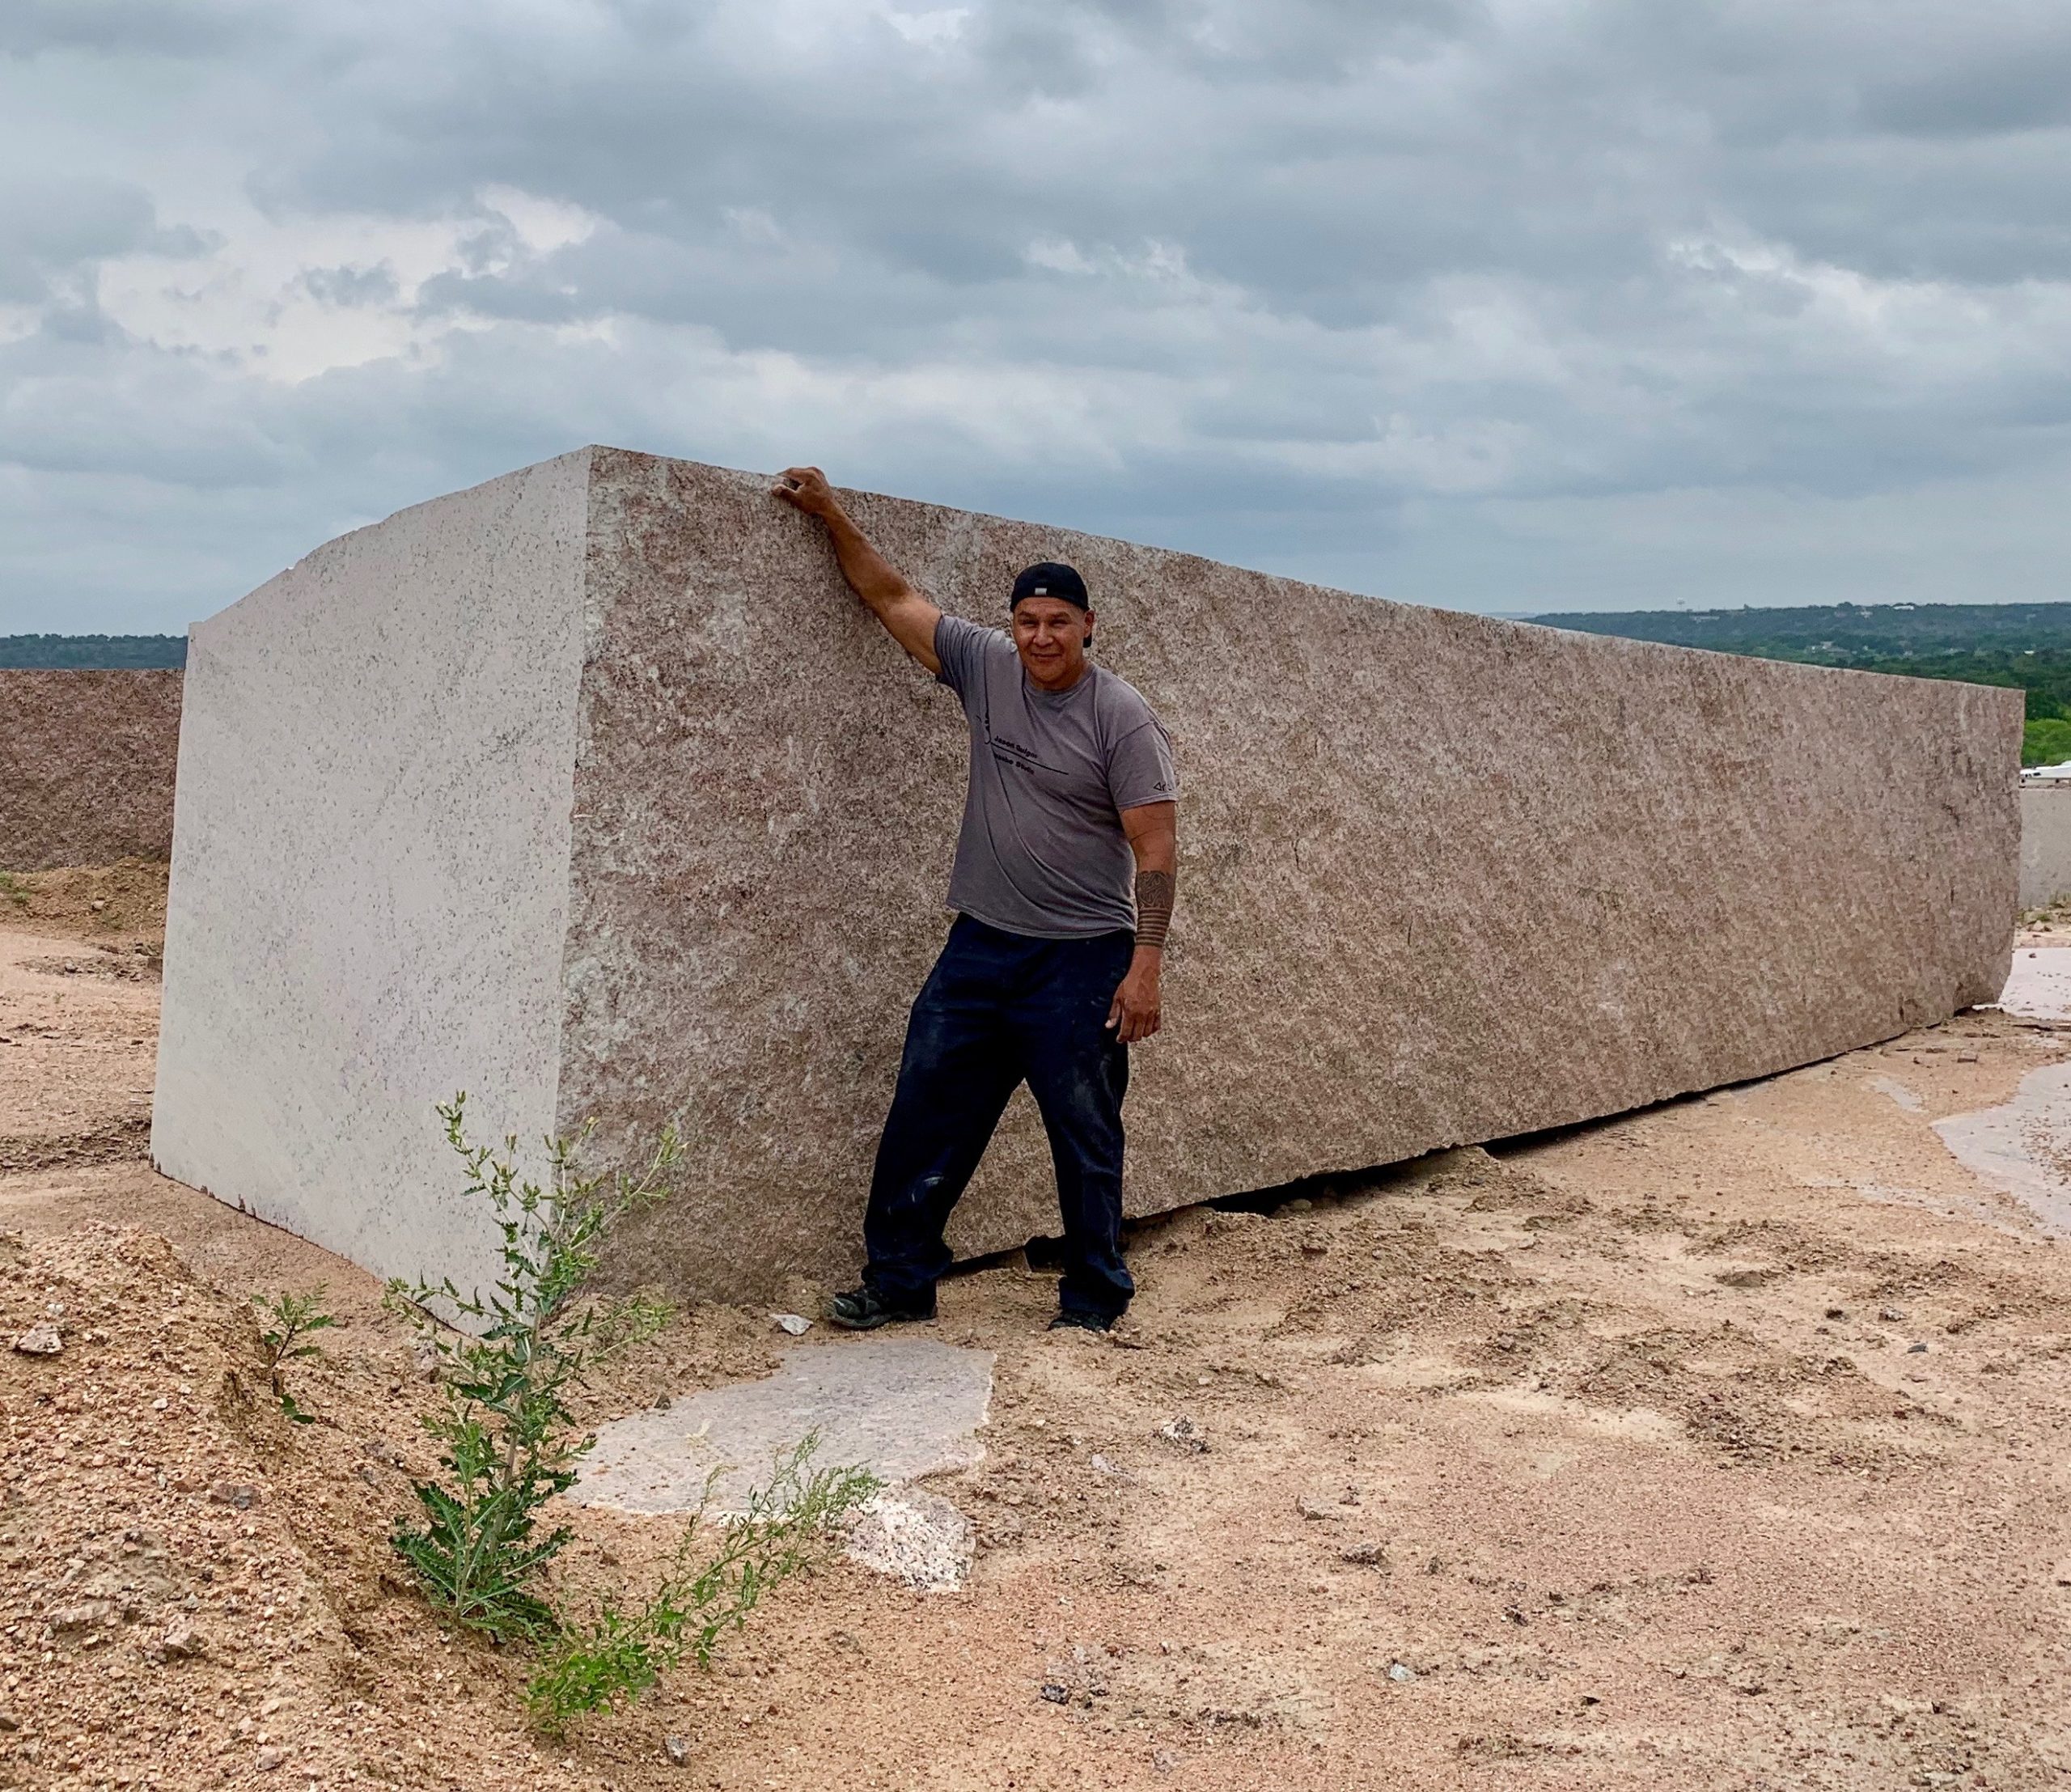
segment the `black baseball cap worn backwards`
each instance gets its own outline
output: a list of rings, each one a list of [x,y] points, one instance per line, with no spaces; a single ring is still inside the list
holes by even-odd
[[[1023,570],[1014,581],[1010,605],[1010,612],[1024,598],[1044,596],[1063,599],[1086,610],[1091,608],[1085,582],[1077,570],[1065,563],[1045,561],[1035,564]]]

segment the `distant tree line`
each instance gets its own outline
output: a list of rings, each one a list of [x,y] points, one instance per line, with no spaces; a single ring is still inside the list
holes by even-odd
[[[151,669],[184,667],[187,643],[184,636],[26,634],[0,637],[0,669]]]
[[[2022,689],[2026,699],[2023,764],[2049,764],[2071,759],[2071,603],[1993,605],[1922,604],[1843,605],[1702,611],[1551,614],[1531,619],[1545,625],[1767,658],[1904,676],[1954,680]]]

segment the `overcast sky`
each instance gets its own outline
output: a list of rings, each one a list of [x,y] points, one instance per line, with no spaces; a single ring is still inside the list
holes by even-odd
[[[815,460],[841,482],[1120,535],[1400,599],[1497,612],[1802,601],[2071,598],[2071,7],[2060,0],[989,0],[953,6],[807,0],[8,0],[0,4],[0,631],[181,629],[335,534],[404,505],[594,440],[763,469]]]

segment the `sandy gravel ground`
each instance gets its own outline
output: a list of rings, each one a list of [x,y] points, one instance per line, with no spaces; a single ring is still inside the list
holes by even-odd
[[[429,1455],[413,1422],[431,1394],[405,1334],[359,1271],[150,1171],[137,1127],[153,1051],[149,931],[29,917],[34,934],[0,921],[0,1345],[49,1320],[66,1341],[54,1358],[0,1349],[0,1783],[55,1786],[851,1787],[2043,1788],[2071,1784],[2071,1301],[2066,1250],[1948,1154],[1931,1121],[2006,1099],[2023,1073],[2061,1054],[2056,1034],[1984,1014],[1790,1075],[1547,1138],[1313,1190],[1269,1213],[1194,1209],[1138,1231],[1131,1255],[1144,1292],[1122,1339],[1045,1333],[1049,1280],[1008,1264],[949,1283],[934,1335],[1000,1353],[986,1460],[932,1484],[976,1522],[983,1544],[964,1591],[918,1595],[845,1561],[784,1592],[706,1674],[685,1670],[633,1709],[548,1748],[523,1726],[512,1659],[441,1632],[400,1582],[383,1540]],[[780,1338],[760,1312],[691,1312],[595,1399],[596,1418],[771,1366]],[[298,1385],[321,1423],[291,1427],[262,1396],[250,1294],[323,1282],[345,1324]],[[641,1583],[675,1535],[669,1522],[578,1510],[569,1590]],[[1185,1418],[1204,1449],[1160,1437]]]

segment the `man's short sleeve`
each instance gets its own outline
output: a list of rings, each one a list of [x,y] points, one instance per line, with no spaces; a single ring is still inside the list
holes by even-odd
[[[986,655],[1005,643],[1000,633],[945,612],[938,621],[933,646],[942,668],[938,680],[963,697],[977,684]]]
[[[1118,811],[1154,803],[1175,801],[1179,792],[1169,736],[1157,718],[1146,712],[1142,721],[1116,742],[1109,755],[1108,779],[1111,794]]]

